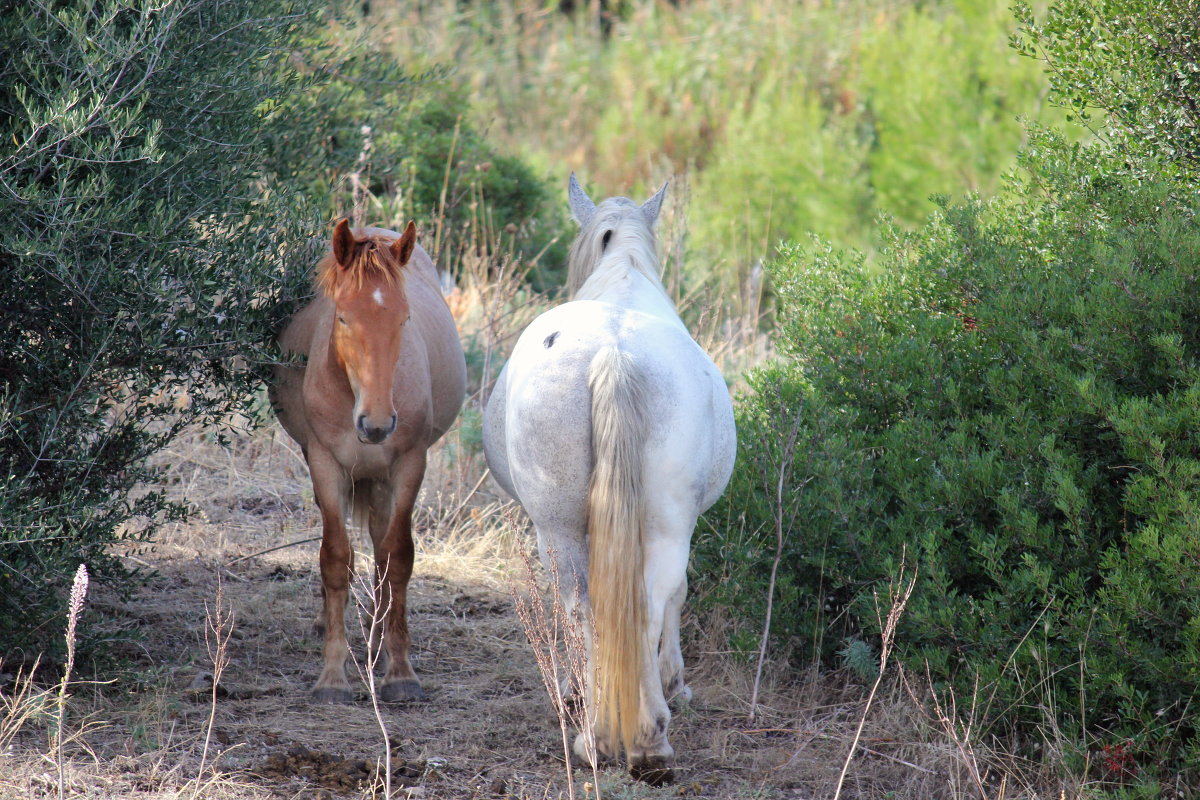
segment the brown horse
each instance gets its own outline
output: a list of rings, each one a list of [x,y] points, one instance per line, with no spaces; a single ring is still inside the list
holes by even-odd
[[[312,692],[317,702],[347,702],[353,698],[344,666],[349,655],[344,623],[353,558],[346,527],[347,511],[368,528],[374,547],[376,574],[375,611],[388,659],[379,697],[388,703],[424,697],[408,658],[410,642],[406,619],[406,593],[415,558],[410,519],[426,466],[426,451],[454,422],[465,396],[466,371],[463,350],[430,257],[416,242],[415,227],[411,221],[402,235],[380,228],[351,229],[344,219],[334,230],[332,250],[317,266],[317,298],[294,316],[278,338],[284,354],[307,357],[307,362],[278,366],[271,401],[284,428],[298,442],[308,464],[323,522],[320,568],[324,603],[316,624],[324,639],[324,666]]]

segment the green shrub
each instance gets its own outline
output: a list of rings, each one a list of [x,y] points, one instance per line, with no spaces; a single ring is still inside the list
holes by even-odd
[[[1200,246],[1189,127],[1148,142],[1136,134],[1141,120],[1175,118],[1171,104],[1188,100],[1152,87],[1119,95],[1135,105],[1103,110],[1108,123],[1096,141],[1080,145],[1053,131],[1034,131],[1016,174],[995,202],[941,203],[941,211],[917,234],[884,229],[879,269],[865,269],[862,258],[819,246],[787,245],[773,268],[780,299],[780,362],[758,372],[738,415],[741,451],[731,488],[699,532],[694,565],[706,598],[740,610],[743,641],[760,627],[779,499],[775,491],[789,430],[796,425],[798,446],[783,481],[782,506],[787,535],[773,635],[815,658],[830,659],[878,636],[874,594],[906,562],[919,579],[897,637],[897,654],[962,704],[977,698],[981,722],[1024,730],[1044,725],[1088,753],[1097,782],[1136,783],[1143,795],[1175,790],[1187,797],[1200,782],[1200,757],[1192,708],[1200,669],[1200,292],[1196,291]],[[1142,17],[1157,13],[1160,27],[1196,25],[1194,9],[1145,2],[1103,3],[1103,28],[1128,46],[1111,49],[1123,63],[1155,64],[1178,55],[1143,35]],[[1066,27],[1050,36],[1026,22],[1023,41],[1064,74],[1080,59]],[[1130,753],[1137,771],[1108,769],[1099,754],[1106,744]],[[1084,97],[1114,74],[1096,66],[1076,74]],[[1049,20],[1092,21],[1070,0],[1050,9]],[[1199,68],[1192,56],[1171,62],[1186,76]]]
[[[187,424],[216,424],[252,394],[274,330],[287,309],[286,293],[306,285],[313,254],[302,243],[314,237],[316,220],[280,184],[310,169],[317,146],[310,136],[311,120],[278,114],[278,108],[319,79],[301,77],[287,63],[288,52],[308,40],[319,21],[317,2],[261,0],[234,4],[187,0],[0,3],[0,219],[0,448],[0,650],[9,665],[61,644],[63,593],[81,560],[99,580],[128,589],[136,572],[113,544],[146,541],[156,524],[180,514],[160,493],[136,488],[151,476],[145,458],[165,446]],[[263,171],[273,149],[281,158],[282,172]]]

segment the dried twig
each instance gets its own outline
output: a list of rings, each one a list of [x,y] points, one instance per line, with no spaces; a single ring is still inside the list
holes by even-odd
[[[266,554],[280,550],[309,543],[320,541],[322,537],[318,536],[316,537],[311,537],[275,546],[236,558],[226,563],[226,567]]]
[[[767,605],[750,701],[749,719],[752,723],[756,716],[758,697],[768,644],[773,612],[774,593],[779,565],[783,555],[785,525],[784,520],[784,492],[786,483],[791,476],[791,467],[794,461],[797,441],[801,419],[802,408],[797,408],[793,416],[791,428],[783,446],[779,461],[773,465],[776,481],[774,489],[774,523],[776,538],[776,546],[769,578],[767,598]],[[762,441],[764,452],[771,452],[772,443]],[[807,477],[800,485],[807,483]]]
[[[588,673],[586,634],[577,609],[574,615],[567,612],[558,588],[559,577],[557,555],[552,550],[548,555],[552,586],[549,608],[539,590],[534,564],[527,552],[522,554],[525,570],[523,586],[513,583],[510,587],[519,619],[529,640],[546,690],[551,699],[559,721],[569,799],[575,799],[574,777],[571,756],[570,729],[575,726],[585,738],[594,780],[585,786],[585,795],[595,791],[596,800],[601,800],[598,770],[598,759],[592,715],[595,705],[587,696],[591,683]],[[583,693],[582,702],[573,710],[563,691],[564,681]]]
[[[223,673],[229,662],[228,645],[234,628],[234,617],[232,611],[224,601],[222,580],[218,572],[214,604],[212,608],[205,602],[206,615],[204,632],[206,648],[213,667],[209,714],[205,727],[205,734],[200,763],[193,786],[192,799],[198,798],[201,788],[201,779],[207,762],[215,720],[217,701],[220,689],[220,683]]]
[[[839,775],[833,800],[839,800],[847,772],[856,750],[876,693],[884,675],[893,645],[897,625],[916,583],[915,574],[905,583],[905,564],[903,554],[897,580],[889,585],[889,609],[884,620],[880,615],[878,595],[876,593],[876,612],[881,629],[881,648],[879,670],[869,694],[849,750]]]
[[[386,603],[380,604],[379,600],[383,599],[387,568],[386,562],[382,569],[363,570],[351,584],[360,630],[366,642],[366,663],[361,665],[351,650],[351,658],[363,681],[367,684],[373,713],[381,734],[383,746],[382,770],[383,800],[392,800],[392,766],[390,734],[380,706],[375,677],[375,668],[383,651],[380,625],[390,611],[393,601],[390,590],[386,592]],[[373,572],[376,576],[374,592],[366,575]],[[369,626],[363,623],[364,616],[370,619]],[[367,596],[371,597],[369,607]]]

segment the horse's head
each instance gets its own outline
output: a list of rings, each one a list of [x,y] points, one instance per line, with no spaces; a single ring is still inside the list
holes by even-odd
[[[654,227],[658,218],[667,189],[666,183],[648,200],[640,205],[625,197],[611,197],[597,205],[589,196],[572,173],[570,177],[568,191],[570,210],[581,229],[569,252],[567,284],[571,297],[577,297],[584,284],[600,267],[605,258],[615,254],[627,255],[634,266],[661,289]]]
[[[320,286],[335,305],[332,341],[336,359],[348,378],[355,399],[352,419],[358,438],[365,443],[379,444],[395,430],[397,420],[392,391],[396,365],[399,358],[404,327],[410,315],[402,270],[412,256],[416,241],[415,225],[410,221],[401,238],[390,240],[376,237],[356,238],[347,221],[343,219],[334,230],[331,257],[327,259],[319,277]]]

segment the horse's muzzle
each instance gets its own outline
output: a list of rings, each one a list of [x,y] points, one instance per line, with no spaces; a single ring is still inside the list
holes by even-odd
[[[392,414],[387,426],[374,426],[369,423],[365,414],[359,414],[356,423],[356,427],[359,440],[364,443],[378,444],[384,441],[396,428],[396,415]]]

